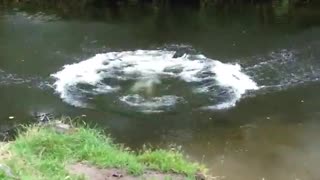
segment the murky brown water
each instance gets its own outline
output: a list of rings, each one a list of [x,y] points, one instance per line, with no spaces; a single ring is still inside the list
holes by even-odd
[[[133,148],[141,148],[143,144],[164,147],[174,144],[181,146],[183,151],[192,159],[205,163],[213,175],[220,179],[243,180],[315,180],[320,178],[318,167],[320,163],[320,120],[320,62],[320,10],[316,5],[286,8],[284,0],[276,3],[234,6],[203,11],[179,8],[174,11],[163,9],[157,11],[135,7],[125,8],[118,14],[107,10],[94,16],[70,16],[53,11],[48,12],[33,8],[27,10],[1,7],[0,23],[0,129],[5,131],[16,124],[35,122],[34,116],[40,113],[52,113],[57,116],[67,115],[72,117],[86,115],[86,121],[108,130],[117,142],[124,143]],[[106,66],[110,62],[118,62],[114,59],[103,57],[103,62],[97,69],[93,68],[93,75],[99,69],[102,79],[98,84],[90,85],[88,80],[82,82],[78,79],[75,87],[68,85],[76,79],[69,80],[61,92],[53,84],[57,81],[51,75],[62,70],[64,65],[76,63],[76,74],[81,73],[83,69],[89,70],[92,65],[100,62],[96,59],[82,67],[78,64],[99,53],[117,52],[117,56],[124,51],[131,51],[118,58],[128,66]],[[100,85],[122,88],[116,92],[97,92]],[[212,106],[231,101],[236,97],[237,103],[227,108],[212,108]],[[164,51],[176,51],[182,55],[186,52],[190,57],[171,58],[170,53]],[[192,72],[187,65],[194,68],[198,75],[184,76],[181,72]],[[92,107],[72,105],[75,100],[81,104],[90,103]],[[61,95],[62,91],[73,98],[71,102]],[[235,64],[241,65],[241,74],[236,73]],[[161,57],[154,55],[149,57],[151,50],[156,50]],[[232,65],[215,69],[220,63]],[[137,74],[132,75],[127,67],[132,67]],[[202,94],[197,92],[200,88],[209,90]],[[200,54],[206,57],[194,65],[195,60],[201,59]],[[250,78],[258,88],[249,83],[246,77]],[[220,73],[225,73],[220,80],[216,75]],[[159,66],[168,68],[160,72]],[[230,83],[228,87],[221,86],[224,83]],[[244,94],[238,93],[243,89],[247,90]],[[9,120],[8,116],[15,116],[14,120]],[[146,51],[134,52],[140,48]],[[140,66],[143,59],[146,66]],[[196,77],[202,81],[192,81]],[[121,102],[121,97],[129,97]],[[63,80],[73,76],[69,74]],[[167,65],[169,61],[175,66]],[[136,93],[141,96],[130,96]],[[242,96],[238,100],[236,94]],[[214,68],[210,71],[204,68]],[[231,85],[231,81],[237,82]]]

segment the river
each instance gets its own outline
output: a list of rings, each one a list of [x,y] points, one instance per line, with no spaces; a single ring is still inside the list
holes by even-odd
[[[113,11],[106,10],[88,15],[77,15],[36,8],[0,7],[0,130],[5,131],[19,124],[36,123],[35,116],[44,113],[50,113],[56,116],[82,117],[87,123],[106,129],[118,143],[122,143],[134,149],[140,149],[144,144],[165,148],[173,144],[179,146],[191,159],[204,163],[216,179],[247,180],[308,180],[320,178],[320,173],[317,169],[320,163],[320,79],[320,6],[309,6],[290,9],[281,8],[273,9],[273,4],[264,3],[251,5],[231,6],[218,9],[197,10],[188,8],[161,9],[131,6]]]

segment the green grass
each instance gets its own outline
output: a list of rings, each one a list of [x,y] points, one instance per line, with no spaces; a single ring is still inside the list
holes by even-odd
[[[115,143],[101,131],[82,126],[73,127],[71,132],[65,133],[60,133],[50,126],[33,125],[25,128],[25,130],[20,132],[16,140],[7,144],[5,148],[0,148],[0,164],[4,164],[9,167],[13,172],[14,176],[24,180],[50,179],[51,180],[74,179],[83,179],[83,177],[78,177],[68,174],[65,168],[67,165],[78,162],[85,162],[98,167],[104,168],[113,167],[127,170],[130,174],[138,176],[142,174],[145,170],[150,169],[162,172],[173,172],[183,174],[190,178],[194,177],[197,172],[205,171],[201,165],[187,161],[184,157],[181,152],[174,150],[146,150],[140,153],[136,153]],[[0,179],[15,179],[11,177],[6,177],[0,168]]]

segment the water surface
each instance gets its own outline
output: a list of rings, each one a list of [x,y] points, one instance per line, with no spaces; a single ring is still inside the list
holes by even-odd
[[[152,10],[152,8],[132,7],[126,8],[119,13],[106,10],[95,16],[62,16],[60,12],[31,9],[1,8],[0,19],[0,130],[8,129],[16,124],[35,122],[34,116],[40,113],[52,113],[57,116],[66,115],[74,117],[86,114],[86,121],[108,130],[116,140],[138,150],[143,144],[164,147],[174,144],[180,145],[190,158],[205,163],[217,179],[245,180],[258,179],[319,179],[320,175],[317,169],[320,162],[319,123],[320,91],[320,52],[320,16],[317,7],[299,7],[291,9],[273,9],[271,3],[237,6],[232,6],[221,9],[196,10],[185,8]],[[8,116],[15,116],[14,120],[8,120]]]

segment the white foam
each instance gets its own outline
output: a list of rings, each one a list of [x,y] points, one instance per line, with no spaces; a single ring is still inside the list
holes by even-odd
[[[247,75],[241,72],[241,66],[238,64],[225,64],[218,61],[215,61],[215,65],[213,66],[212,67],[211,71],[215,73],[215,78],[220,86],[229,87],[231,87],[234,95],[235,96],[228,101],[217,105],[211,106],[209,106],[209,108],[220,109],[229,108],[227,107],[235,106],[236,103],[247,90],[255,90],[259,89],[259,88],[255,82]]]
[[[99,54],[94,57],[84,61],[77,63],[69,65],[65,65],[62,70],[50,76],[57,78],[57,80],[54,84],[56,92],[58,92],[63,100],[68,103],[75,106],[80,107],[85,107],[87,103],[84,103],[80,100],[74,97],[74,92],[70,92],[71,88],[73,88],[77,85],[81,83],[90,84],[88,85],[96,86],[104,77],[97,71],[103,67],[104,67],[103,63],[105,60],[106,56],[102,54]],[[111,91],[115,89],[110,86],[106,85],[103,89],[105,90],[109,89]],[[101,85],[99,89],[101,91]]]
[[[80,84],[87,84],[96,87],[96,92],[104,93],[108,93],[120,90],[119,85],[104,84],[103,79],[110,78],[120,81],[131,80],[136,80],[137,82],[132,88],[134,91],[142,88],[149,87],[159,83],[162,76],[174,78],[178,78],[188,83],[193,82],[200,82],[208,79],[216,82],[219,86],[231,89],[232,93],[232,97],[214,107],[219,108],[227,108],[234,105],[246,91],[259,89],[257,84],[241,71],[240,65],[236,64],[225,64],[218,61],[207,58],[202,55],[184,55],[181,57],[173,58],[175,51],[149,50],[138,50],[136,51],[112,52],[103,54],[99,54],[87,60],[77,63],[69,65],[65,65],[62,70],[52,75],[56,79],[55,86],[56,92],[60,94],[61,98],[66,102],[75,106],[83,106],[86,104],[76,96],[74,94],[73,88]],[[167,101],[162,101],[168,96],[162,96],[155,99],[150,99],[155,103],[146,102],[140,98],[140,107],[142,101],[144,107],[149,106],[155,106],[159,101],[167,103]],[[146,83],[141,83],[145,78],[149,79]],[[136,106],[136,103],[128,102],[129,105]],[[119,99],[125,101],[125,96]],[[160,79],[158,80],[150,80],[150,78]],[[169,103],[170,107],[176,103]],[[210,72],[205,75],[204,72]],[[179,95],[179,92],[174,93]],[[128,94],[128,97],[133,95]]]

